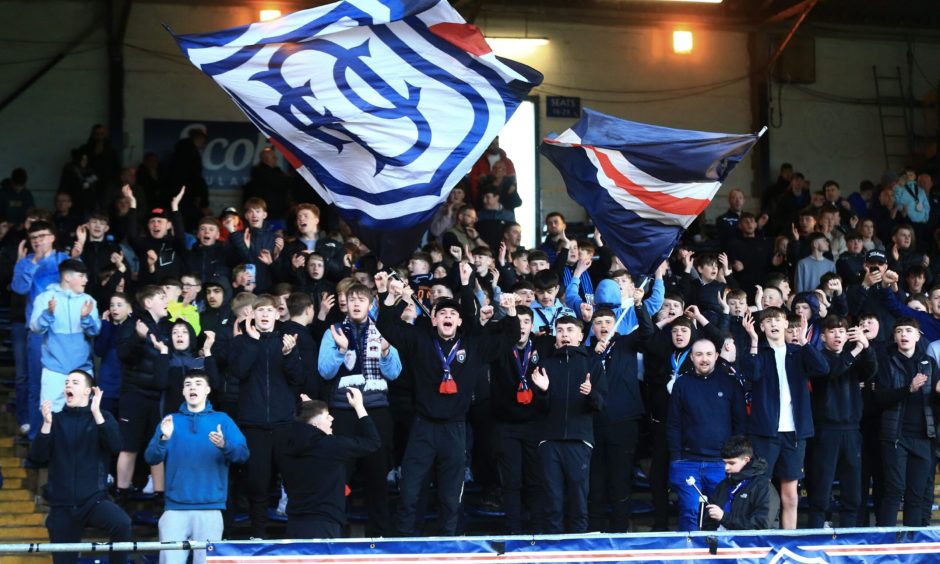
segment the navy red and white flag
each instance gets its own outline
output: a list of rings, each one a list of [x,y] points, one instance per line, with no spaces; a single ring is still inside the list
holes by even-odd
[[[274,20],[211,33],[174,36],[189,61],[213,79],[326,201],[334,204],[356,233],[388,265],[409,256],[436,209],[445,201],[451,188],[468,172],[532,88],[541,82],[542,74],[524,65],[495,56],[477,27],[467,23],[445,0],[347,0],[296,12]]]
[[[709,204],[725,179],[759,138],[760,134],[739,135],[674,129],[629,121],[585,109],[583,117],[570,129],[559,135],[551,135],[543,140],[539,150],[561,171],[569,196],[586,209],[607,244],[634,276],[651,275],[677,244],[683,232]]]

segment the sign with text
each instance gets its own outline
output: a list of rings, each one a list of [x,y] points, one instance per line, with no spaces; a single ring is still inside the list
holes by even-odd
[[[258,163],[261,151],[268,145],[267,140],[251,122],[238,122],[194,120],[144,119],[144,151],[156,153],[163,164],[168,164],[172,157],[175,145],[179,140],[187,138],[192,129],[204,129],[208,137],[206,146],[202,154],[203,174],[209,189],[239,189],[249,181],[252,167]]]
[[[553,118],[581,118],[581,102],[579,97],[553,96],[546,96],[546,113],[547,117]]]
[[[781,531],[777,530],[607,535],[571,535],[523,537],[485,537],[382,539],[338,539],[330,541],[226,541],[210,543],[207,549],[207,564],[283,564],[323,562],[350,564],[412,564],[423,561],[483,564],[530,564],[537,562],[584,564],[594,563],[633,562],[672,564],[695,564],[705,560],[741,564],[892,564],[908,561],[936,562],[940,551],[940,528],[913,529],[866,529]]]

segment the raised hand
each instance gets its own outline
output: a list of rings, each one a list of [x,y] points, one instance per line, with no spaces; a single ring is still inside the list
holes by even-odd
[[[80,316],[85,317],[91,314],[94,308],[94,303],[91,299],[85,301],[80,311]]]
[[[349,341],[345,334],[334,325],[330,325],[329,329],[336,345],[339,351],[343,353],[347,350],[349,345]]]
[[[181,188],[177,194],[172,198],[171,203],[171,211],[179,211],[179,205],[181,201],[185,194],[186,187],[184,184]]]
[[[594,312],[594,306],[583,301],[580,305],[580,311],[581,317],[584,322],[590,323],[592,319]]]
[[[76,229],[76,246],[83,246],[87,239],[88,231],[87,224],[81,224]]]
[[[758,343],[758,335],[755,326],[755,321],[750,311],[746,311],[742,319],[741,323],[746,333],[750,337],[753,347]]]
[[[259,251],[258,260],[267,265],[271,265],[274,259],[270,251],[266,249]]]
[[[129,184],[125,184],[122,188],[122,195],[128,199],[130,208],[137,208],[137,202],[132,189]]]
[[[928,381],[928,377],[924,374],[918,372],[912,380],[910,385],[910,389],[911,393],[916,392],[922,388],[926,383]]]
[[[162,420],[160,424],[160,428],[162,436],[161,439],[164,440],[168,440],[172,437],[174,430],[174,426],[173,419],[172,415],[168,415]]]
[[[218,423],[216,431],[210,432],[208,436],[213,445],[222,450],[225,446],[225,439],[221,428],[221,424]]]
[[[487,305],[480,308],[479,316],[481,325],[485,324],[492,318],[495,313],[495,308],[491,305]]]
[[[536,368],[533,372],[531,377],[534,385],[538,388],[544,392],[548,390],[549,384],[549,378],[547,374],[543,368]]]
[[[325,292],[323,292],[321,296],[320,305],[318,312],[318,316],[321,320],[325,320],[329,312],[333,307],[335,303],[335,295]]]
[[[377,294],[385,293],[388,291],[389,275],[386,271],[380,271],[375,274],[373,278],[375,282]]]
[[[53,296],[49,301],[47,306],[48,312],[51,316],[55,314],[56,306],[57,302],[55,297]]]
[[[27,257],[28,253],[27,241],[24,238],[19,244],[17,250],[17,260],[21,260]]]
[[[254,319],[247,319],[245,325],[245,331],[247,335],[251,338],[255,340],[260,340],[260,332],[256,327]]]
[[[579,392],[583,395],[590,395],[592,388],[590,378],[590,373],[587,373],[586,376],[585,381],[581,384],[579,388]]]
[[[467,261],[462,261],[459,266],[459,272],[460,282],[462,286],[468,285],[473,271],[472,265]]]
[[[203,347],[203,356],[207,356],[211,355],[211,350],[213,345],[215,341],[216,335],[214,331],[207,330],[203,332],[205,337]]]
[[[577,278],[581,276],[584,272],[587,272],[590,267],[592,263],[592,257],[586,257],[580,259],[577,263],[577,265],[573,273],[573,277]]]
[[[149,328],[147,326],[143,321],[138,319],[135,325],[135,330],[139,338],[146,338],[149,332]]]
[[[347,387],[346,390],[346,396],[347,400],[350,405],[354,410],[358,410],[359,408],[363,408],[364,404],[362,395],[361,391],[357,388],[353,387]]]
[[[146,258],[147,266],[150,273],[153,273],[155,270],[158,257],[157,253],[152,249],[147,251]]]
[[[273,256],[276,258],[280,255],[281,252],[284,247],[284,241],[283,237],[276,237],[275,239]]]
[[[306,263],[306,256],[302,253],[295,253],[291,260],[292,267],[295,269],[299,269],[304,267]]]
[[[151,342],[161,355],[165,355],[169,353],[169,346],[159,340],[154,334],[150,334],[150,338]]]
[[[498,250],[498,264],[503,267],[506,263],[507,254],[507,250],[505,242],[500,242]]]
[[[44,424],[49,425],[52,423],[53,411],[52,403],[50,400],[46,400],[41,403],[41,412],[43,419]]]
[[[730,308],[727,302],[727,297],[730,292],[730,288],[726,287],[723,291],[717,294],[717,299],[722,308],[723,313],[727,314],[730,312]]]
[[[635,307],[639,307],[642,305],[645,294],[644,290],[638,287],[634,288],[634,291],[632,296]]]
[[[282,355],[288,355],[295,348],[297,341],[297,334],[284,334],[282,338]]]
[[[103,393],[100,387],[92,387],[92,393],[90,405],[90,410],[93,416],[97,419],[101,417],[101,412],[100,408],[103,397]]]

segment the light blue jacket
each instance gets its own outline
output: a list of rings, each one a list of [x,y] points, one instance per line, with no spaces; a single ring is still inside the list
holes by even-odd
[[[55,251],[37,263],[33,262],[34,254],[30,254],[16,262],[10,288],[16,293],[27,296],[26,319],[31,319],[32,307],[36,297],[51,284],[57,284],[60,279],[57,265],[70,258],[66,252]]]
[[[925,191],[918,186],[916,182],[912,181],[903,186],[899,184],[894,187],[894,193],[896,204],[899,209],[905,210],[909,220],[914,223],[925,223],[929,220],[930,210],[930,205],[928,197]],[[916,199],[911,193],[912,189],[916,194]],[[916,210],[919,203],[921,207],[920,211]]]
[[[632,306],[625,308],[621,307],[622,297],[619,286],[614,280],[605,279],[600,281],[594,295],[595,301],[595,311],[600,306],[610,307],[618,319],[623,313],[623,317],[616,329],[617,334],[627,335],[633,332],[638,326],[635,310]],[[662,279],[654,279],[652,290],[643,303],[644,307],[652,318],[662,307],[664,300],[665,287]],[[578,292],[578,282],[573,279],[567,288],[565,299],[568,306],[579,312],[582,301]],[[593,335],[592,327],[588,334]]]
[[[332,332],[328,329],[324,334],[320,344],[318,359],[318,370],[324,380],[331,381],[337,377],[343,367],[345,354],[340,352],[333,337]],[[399,377],[402,367],[399,352],[395,347],[390,346],[388,355],[379,357],[379,370],[381,377],[388,381],[394,381]],[[387,390],[371,389],[363,379],[361,383],[357,377],[353,385],[359,387],[363,391],[364,404],[366,408],[388,405]],[[339,389],[346,387],[341,377],[340,383],[330,396],[330,405],[339,408],[350,408],[345,396],[345,392]]]
[[[167,510],[200,510],[225,509],[228,490],[228,464],[246,462],[250,456],[245,437],[235,423],[227,414],[213,411],[211,404],[207,401],[205,410],[197,413],[190,412],[184,402],[177,413],[172,414],[174,430],[169,440],[163,441],[159,424],[143,456],[148,464],[153,465],[166,462],[165,505]],[[209,433],[216,431],[220,424],[226,445],[221,449],[215,446],[209,439]]]
[[[44,335],[41,358],[42,366],[55,372],[66,374],[73,370],[79,369],[92,372],[92,338],[100,332],[101,324],[95,300],[85,293],[78,294],[57,284],[51,284],[34,299],[29,325],[32,332]],[[83,317],[81,313],[82,308],[88,301],[92,302],[91,313]],[[56,301],[55,314],[51,314],[48,309],[48,303],[54,297]]]

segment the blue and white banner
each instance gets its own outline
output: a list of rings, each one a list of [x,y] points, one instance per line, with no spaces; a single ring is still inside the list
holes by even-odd
[[[584,115],[577,123],[560,135],[548,135],[539,149],[562,173],[569,196],[583,206],[600,231],[606,243],[635,277],[651,275],[677,244],[683,232],[707,207],[725,179],[759,139],[760,134],[728,134],[675,129],[629,121],[586,109]]]
[[[229,94],[238,106],[328,203],[334,203],[362,240],[388,264],[410,255],[422,231],[452,188],[470,169],[531,89],[542,81],[542,74],[524,65],[495,56],[476,26],[468,24],[445,0],[346,0],[293,13],[274,20],[207,34],[174,36],[187,58]]]
[[[940,528],[901,530],[894,529],[851,529],[837,532],[817,530],[787,531],[749,531],[717,533],[682,533],[485,538],[479,537],[411,539],[344,539],[332,541],[223,542],[211,544],[206,555],[208,564],[378,563],[387,564],[465,563],[486,564],[586,563],[640,562],[681,564],[708,561],[738,562],[744,564],[823,564],[923,562],[940,562]]]

